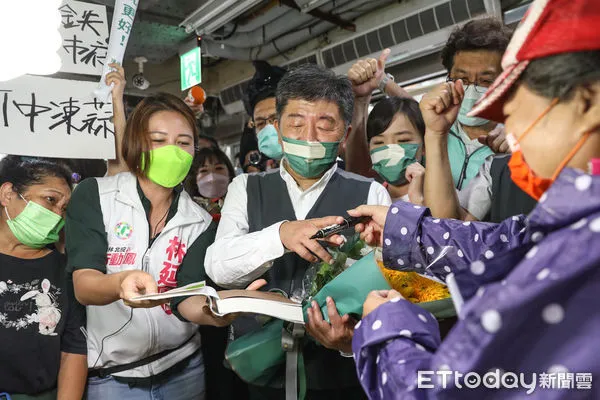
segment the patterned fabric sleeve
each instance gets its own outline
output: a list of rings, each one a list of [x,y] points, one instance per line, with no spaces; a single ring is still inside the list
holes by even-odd
[[[462,294],[465,300],[471,297],[483,283],[502,279],[515,265],[507,262],[503,267],[497,267],[492,270],[485,268],[485,261],[509,250],[519,248],[529,234],[525,227],[525,216],[517,216],[498,224],[478,222],[465,222],[457,220],[444,220],[431,218],[429,209],[403,202],[397,202],[390,207],[384,231],[383,260],[386,267],[399,270],[414,271],[422,274],[431,275],[443,280],[449,272],[454,272]],[[461,272],[473,272],[466,274]]]
[[[440,344],[440,338],[438,324],[433,315],[421,308],[403,299],[397,298],[376,309],[357,324],[353,340],[353,349],[358,375],[364,389],[370,399],[425,398],[420,396],[417,387],[417,370],[428,370],[433,354]]]

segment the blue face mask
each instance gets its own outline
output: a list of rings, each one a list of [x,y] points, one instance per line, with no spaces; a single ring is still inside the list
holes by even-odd
[[[277,160],[281,159],[283,155],[283,150],[279,142],[278,137],[278,133],[276,129],[272,124],[268,124],[262,129],[258,133],[258,141],[259,151],[264,154],[269,158]]]
[[[458,121],[463,125],[473,127],[478,126],[482,126],[488,123],[490,121],[484,118],[474,117],[468,117],[467,114],[471,111],[474,106],[485,93],[487,90],[486,88],[478,87],[475,85],[469,85],[466,89],[462,103],[459,112],[458,117]]]

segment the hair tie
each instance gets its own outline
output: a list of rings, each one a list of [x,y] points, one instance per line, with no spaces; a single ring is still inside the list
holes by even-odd
[[[77,173],[72,173],[71,177],[73,185],[74,184],[76,184],[80,182],[81,178],[81,176]]]

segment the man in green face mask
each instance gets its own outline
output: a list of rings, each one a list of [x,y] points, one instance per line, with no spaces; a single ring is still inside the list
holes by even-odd
[[[207,251],[205,265],[208,275],[218,284],[225,287],[241,287],[262,275],[267,281],[270,289],[278,289],[291,297],[301,291],[303,278],[310,263],[321,259],[330,263],[332,257],[317,241],[308,239],[320,228],[335,223],[335,218],[323,218],[330,215],[345,215],[352,204],[388,204],[392,201],[383,186],[373,181],[338,169],[336,163],[339,146],[349,132],[353,106],[352,86],[349,80],[317,65],[303,65],[285,75],[279,83],[276,96],[277,119],[274,124],[284,153],[280,169],[263,174],[241,175],[235,178],[229,188],[215,242]],[[324,393],[333,390],[341,397],[351,399],[365,398],[356,381],[353,361],[341,356],[338,352],[350,353],[353,322],[349,316],[330,319],[336,322],[324,329],[309,319],[306,330],[320,345],[306,345],[303,350],[307,377],[307,398],[322,398]],[[284,395],[282,390],[250,387],[263,398],[282,399]],[[328,312],[338,314],[333,301]],[[234,323],[234,330],[238,335],[242,328]]]

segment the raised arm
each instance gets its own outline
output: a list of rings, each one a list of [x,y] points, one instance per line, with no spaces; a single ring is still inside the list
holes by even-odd
[[[107,85],[115,84],[112,90],[113,120],[115,131],[115,160],[108,160],[108,167],[106,176],[111,176],[128,170],[127,166],[124,161],[122,155],[122,144],[126,123],[126,119],[124,101],[124,91],[126,84],[125,73],[123,67],[118,64],[110,64],[110,66],[116,70],[107,75],[106,80]]]
[[[441,84],[425,95],[420,104],[421,111],[426,125],[425,142],[425,147],[427,154],[427,164],[424,187],[425,193],[425,203],[431,210],[433,216],[439,218],[467,219],[467,213],[460,205],[458,196],[454,187],[448,152],[448,133],[458,114],[464,93],[464,89],[461,80],[456,83],[450,82]]]
[[[371,59],[360,60],[354,64],[348,72],[348,76],[352,83],[355,97],[353,120],[352,121],[352,129],[349,134],[346,143],[346,170],[364,176],[372,176],[372,165],[369,153],[369,145],[367,141],[366,131],[366,127],[368,115],[368,107],[370,103],[372,92],[378,88],[385,76],[385,62],[390,53],[390,49],[385,49],[378,59],[371,58]],[[391,80],[388,80],[384,88],[385,93],[390,96],[411,97],[407,92]]]

